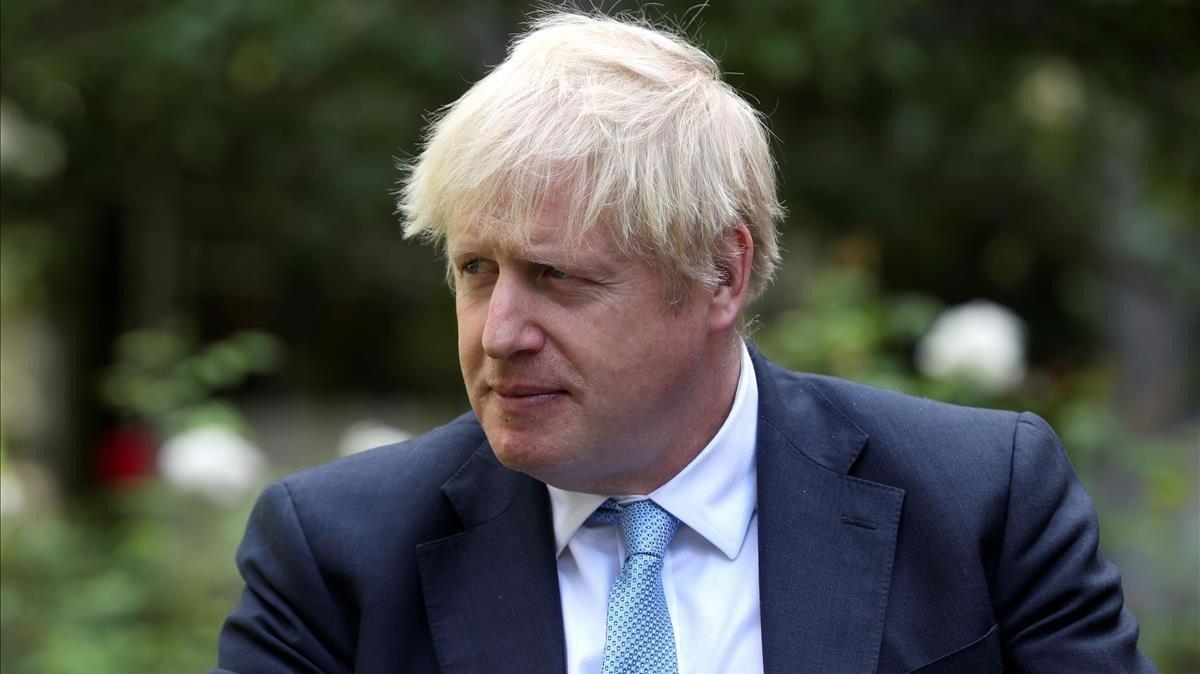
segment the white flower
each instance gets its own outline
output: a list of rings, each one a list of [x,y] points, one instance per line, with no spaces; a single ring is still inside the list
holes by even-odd
[[[37,463],[27,460],[10,460],[0,463],[0,519],[14,520],[54,510],[56,506],[56,490],[53,482],[46,471]]]
[[[413,434],[375,420],[363,420],[352,425],[343,433],[338,449],[340,456],[346,456],[377,447],[410,439]]]
[[[66,157],[66,146],[60,134],[52,127],[36,123],[27,119],[19,108],[5,100],[0,100],[0,170],[11,170],[28,178],[38,179],[52,177],[58,174],[64,166]]]
[[[199,493],[213,502],[223,505],[233,504],[260,484],[267,470],[267,462],[261,451],[228,427],[208,425],[192,429],[174,436],[163,445],[159,458],[159,467],[163,477],[168,483],[184,491]]]
[[[989,391],[996,392],[1010,390],[1019,384],[1025,376],[1024,326],[1020,318],[1009,309],[985,300],[975,300],[969,303],[947,309],[940,314],[929,331],[919,342],[916,349],[916,363],[921,373],[934,378],[960,378],[968,380]]]
[[[1049,127],[1061,127],[1078,118],[1086,106],[1085,92],[1077,69],[1070,62],[1060,59],[1050,59],[1038,64],[1019,84],[1015,92],[1015,103],[1018,111],[1035,123]]]
[[[27,500],[23,483],[15,473],[0,469],[0,517],[5,518],[17,517],[24,513],[27,507]]]

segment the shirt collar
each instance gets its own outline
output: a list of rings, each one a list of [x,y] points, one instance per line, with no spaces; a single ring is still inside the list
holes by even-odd
[[[729,559],[737,558],[756,506],[755,443],[757,427],[758,389],[749,352],[743,342],[739,380],[731,409],[723,424],[705,448],[676,476],[647,496],[715,546]],[[561,553],[576,532],[608,496],[568,491],[547,485],[550,497],[557,555]],[[613,497],[622,502],[636,500],[641,497]]]

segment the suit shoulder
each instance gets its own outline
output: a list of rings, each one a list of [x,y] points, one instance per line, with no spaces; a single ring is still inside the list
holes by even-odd
[[[413,439],[372,449],[298,472],[281,480],[296,500],[318,494],[322,499],[361,498],[384,493],[393,497],[398,493],[408,492],[415,495],[438,491],[443,483],[453,475],[482,444],[485,438],[481,427],[473,414],[468,413]]]
[[[914,441],[938,439],[940,445],[956,439],[975,441],[987,437],[1010,445],[1018,421],[1024,418],[1046,425],[1035,415],[1005,410],[972,407],[942,402],[897,391],[822,375],[794,374],[800,384],[838,410],[851,422],[873,438],[903,437]]]
[[[986,481],[989,490],[1006,483],[1021,418],[1037,419],[1034,415],[949,404],[873,386],[821,375],[794,373],[778,368],[770,368],[771,392],[783,399],[782,413],[790,417],[793,433],[801,437],[829,419],[839,419],[832,429],[855,429],[868,439],[855,462],[855,475],[901,487],[924,483],[927,488],[940,480],[945,484],[971,484]]]

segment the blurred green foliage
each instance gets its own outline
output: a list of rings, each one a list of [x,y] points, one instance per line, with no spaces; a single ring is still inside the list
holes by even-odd
[[[115,347],[115,363],[101,379],[101,399],[121,415],[136,419],[156,430],[161,437],[169,437],[187,429],[207,424],[234,427],[244,432],[248,430],[242,417],[232,405],[216,398],[213,394],[236,387],[252,374],[269,374],[279,367],[283,348],[276,337],[257,331],[243,331],[200,348],[181,329],[164,328],[133,331],[120,337]]]
[[[927,332],[942,305],[934,298],[914,293],[897,293],[884,298],[873,275],[860,268],[828,265],[819,269],[805,281],[802,302],[772,318],[771,323],[755,336],[761,348],[779,362],[798,371],[820,372],[893,389],[912,389],[910,350],[920,336]]]
[[[250,504],[228,509],[154,485],[111,496],[106,502],[56,515],[6,522],[0,536],[4,573],[0,588],[0,625],[4,646],[0,651],[0,669],[11,674],[71,674],[79,672],[200,672],[214,665],[216,633],[242,587],[230,555],[241,536]]]
[[[3,576],[0,580],[0,667],[5,672],[175,672],[207,670],[214,663],[216,631],[238,595],[242,583],[232,563],[232,553],[242,533],[251,504],[245,500],[217,504],[150,476],[114,484],[61,512],[32,510],[6,518],[0,539]],[[270,374],[281,363],[282,347],[275,337],[256,331],[244,331],[201,347],[182,326],[128,332],[116,341],[113,363],[101,378],[101,398],[122,418],[137,422],[164,439],[198,426],[217,425],[252,435],[244,415],[233,405],[217,396],[254,375]]]
[[[775,135],[782,194],[791,212],[782,232],[789,250],[781,278],[760,304],[759,343],[781,363],[963,403],[1033,409],[1054,422],[1101,511],[1105,549],[1121,563],[1131,604],[1144,624],[1143,644],[1164,671],[1199,671],[1195,399],[1200,380],[1194,346],[1140,345],[1141,353],[1181,351],[1162,367],[1182,381],[1150,390],[1151,430],[1134,430],[1113,412],[1129,370],[1149,371],[1118,351],[1122,330],[1153,334],[1150,323],[1118,302],[1133,291],[1195,335],[1200,276],[1200,17],[1191,1],[1068,0],[1063,2],[754,0],[695,8],[690,0],[646,7],[650,18],[673,20],[720,59],[728,81],[758,103]],[[241,418],[236,406],[213,403],[215,393],[239,397],[276,363],[275,392],[317,396],[353,392],[460,393],[452,310],[434,254],[400,241],[393,213],[394,161],[417,153],[421,122],[495,64],[531,5],[508,0],[432,3],[179,0],[158,3],[3,0],[0,4],[0,112],[5,122],[0,201],[0,307],[5,329],[33,323],[33,342],[56,344],[68,391],[52,410],[67,466],[89,466],[94,439],[117,418],[135,416],[166,434],[200,420]],[[0,666],[7,672],[197,671],[211,664],[216,628],[237,594],[231,559],[245,509],[223,511],[154,485],[131,493],[68,493],[64,510],[4,522]],[[912,366],[913,345],[942,307],[988,297],[1014,309],[1028,325],[1031,373],[1021,388],[997,395],[964,381],[924,379]],[[8,417],[0,431],[4,459],[44,459]],[[154,328],[181,314],[196,328],[188,333]]]
[[[503,56],[506,36],[518,28],[528,4],[498,1],[451,6],[355,0],[334,3],[256,2],[93,3],[4,0],[1,51],[4,101],[56,141],[64,155],[57,172],[7,172],[4,193],[4,229],[49,231],[53,254],[42,256],[50,303],[82,314],[134,305],[126,329],[152,325],[182,308],[203,318],[204,337],[253,326],[284,336],[299,356],[285,374],[292,385],[360,389],[365,386],[454,391],[453,329],[437,263],[426,249],[400,243],[393,214],[394,158],[415,155],[424,115],[448,103]],[[776,136],[784,199],[791,209],[784,236],[820,245],[852,233],[872,239],[883,253],[877,270],[883,285],[925,292],[951,303],[986,295],[1013,308],[1030,323],[1037,357],[1086,361],[1098,351],[1110,278],[1131,274],[1187,303],[1200,302],[1200,273],[1194,263],[1200,216],[1200,105],[1200,44],[1194,6],[1185,2],[1126,3],[1092,0],[1052,3],[939,2],[849,3],[838,0],[759,0],[695,8],[687,1],[646,8],[651,18],[673,19],[720,58],[730,82],[758,102]],[[411,327],[419,321],[434,338],[415,340]],[[357,324],[367,312],[377,317],[368,331]],[[24,235],[5,245],[37,242]]]

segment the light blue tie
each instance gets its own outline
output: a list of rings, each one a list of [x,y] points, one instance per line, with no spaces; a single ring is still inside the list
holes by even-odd
[[[663,557],[678,527],[678,520],[650,500],[641,500],[622,507],[610,499],[600,506],[590,519],[595,522],[620,525],[626,556],[608,598],[606,637],[602,670],[604,674],[676,674],[678,667],[673,629],[662,583]]]

